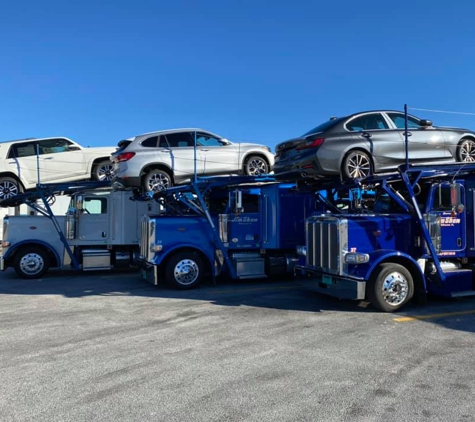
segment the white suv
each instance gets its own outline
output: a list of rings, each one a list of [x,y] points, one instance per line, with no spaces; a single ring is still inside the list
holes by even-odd
[[[176,129],[153,132],[133,137],[119,142],[117,151],[112,154],[114,181],[123,186],[141,188],[145,191],[158,191],[190,180],[196,172],[197,176],[236,174],[257,175],[270,173],[274,164],[274,157],[269,147],[260,144],[242,143],[232,143],[226,139],[205,130],[193,129]]]
[[[66,182],[91,179],[99,181],[112,179],[112,164],[109,158],[115,147],[107,147],[85,148],[67,138],[61,137],[53,138],[35,138],[3,142],[0,142],[0,201],[12,197],[25,190],[34,188],[37,183]]]

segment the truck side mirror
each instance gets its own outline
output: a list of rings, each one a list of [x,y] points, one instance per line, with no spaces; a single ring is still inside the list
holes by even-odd
[[[451,206],[454,207],[460,204],[461,202],[461,185],[457,183],[454,183],[450,185],[450,196]]]
[[[83,208],[84,201],[84,197],[81,195],[77,195],[75,198],[75,208],[78,210],[82,210]]]
[[[235,213],[242,213],[243,211],[242,192],[241,190],[236,190],[235,205]]]
[[[462,203],[461,185],[458,183],[454,183],[450,185],[450,198],[452,210],[452,215],[461,214],[464,210],[464,206]]]

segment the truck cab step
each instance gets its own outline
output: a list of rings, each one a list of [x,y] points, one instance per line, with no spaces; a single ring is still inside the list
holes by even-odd
[[[475,290],[470,290],[468,291],[452,292],[451,295],[452,298],[464,297],[475,296]]]

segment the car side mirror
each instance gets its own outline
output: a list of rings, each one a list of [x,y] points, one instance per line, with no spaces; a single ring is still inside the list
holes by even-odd
[[[432,125],[432,121],[430,120],[423,119],[422,121],[421,119],[419,123],[421,127],[431,127]]]
[[[77,151],[81,149],[77,146],[68,146],[67,150],[70,151]]]

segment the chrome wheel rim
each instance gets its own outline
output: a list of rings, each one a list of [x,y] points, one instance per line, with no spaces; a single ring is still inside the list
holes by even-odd
[[[392,272],[386,276],[382,284],[382,294],[384,301],[388,304],[392,306],[397,306],[403,303],[406,299],[408,295],[409,289],[409,284],[407,280],[401,273],[397,272]]]
[[[111,181],[113,177],[113,168],[112,164],[104,164],[99,167],[97,173],[97,177],[99,181]]]
[[[11,198],[19,194],[19,190],[18,185],[12,182],[8,181],[4,181],[0,183],[0,200],[7,199]]]
[[[475,160],[475,142],[471,141],[467,141],[462,143],[460,153],[461,158],[463,162],[474,162]]]
[[[43,270],[44,266],[44,261],[42,256],[36,253],[29,253],[22,257],[19,263],[20,268],[22,272],[28,275],[34,275],[38,274]]]
[[[361,178],[369,176],[371,171],[371,164],[369,160],[366,155],[360,154],[353,154],[348,158],[347,163],[347,167],[348,173],[351,178]]]
[[[257,158],[250,160],[247,164],[247,171],[248,175],[254,176],[255,175],[265,174],[268,172],[267,169],[267,163],[262,159]]]
[[[193,260],[187,259],[179,261],[176,265],[174,269],[174,277],[177,283],[184,285],[190,285],[194,283],[197,279],[199,275],[199,268],[197,264]]]
[[[152,175],[149,180],[148,186],[151,191],[160,191],[165,190],[170,187],[170,181],[169,179],[166,175],[159,173]]]

